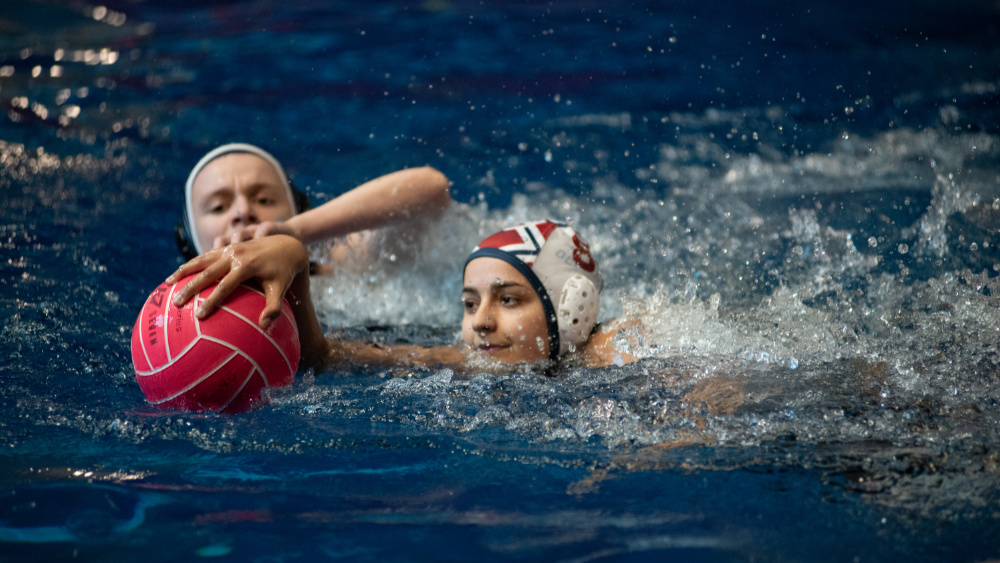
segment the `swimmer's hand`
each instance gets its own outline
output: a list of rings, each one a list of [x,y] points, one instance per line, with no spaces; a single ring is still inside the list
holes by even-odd
[[[284,234],[302,240],[302,238],[292,225],[284,221],[267,221],[261,223],[244,227],[237,229],[230,235],[216,237],[213,242],[213,249],[221,248],[228,245],[273,235]]]
[[[290,236],[278,235],[256,239],[211,250],[187,262],[166,279],[166,283],[172,284],[191,274],[200,273],[174,295],[173,305],[181,306],[204,289],[218,282],[217,286],[195,312],[196,318],[203,319],[212,314],[241,283],[253,279],[259,282],[265,295],[266,305],[259,318],[258,325],[265,330],[280,313],[282,300],[291,287],[293,293],[300,294],[303,290],[308,298],[308,282],[309,260],[307,251],[300,241]]]

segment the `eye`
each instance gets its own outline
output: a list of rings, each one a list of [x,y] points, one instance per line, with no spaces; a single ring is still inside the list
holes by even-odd
[[[506,307],[513,307],[517,305],[518,301],[516,297],[508,295],[506,295],[501,298],[501,304]]]
[[[220,214],[226,211],[226,206],[221,203],[214,203],[209,207],[208,212],[212,214]]]
[[[272,205],[274,202],[274,200],[270,198],[266,197],[260,197],[258,200],[258,204],[263,205]]]
[[[477,307],[477,303],[473,300],[469,299],[462,299],[462,304],[465,312],[470,314],[475,312]]]

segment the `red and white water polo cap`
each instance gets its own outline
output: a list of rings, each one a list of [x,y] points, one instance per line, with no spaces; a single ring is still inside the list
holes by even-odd
[[[467,259],[466,264],[477,258],[488,257],[503,260],[519,271],[530,283],[542,301],[548,323],[550,358],[554,359],[587,341],[597,321],[603,281],[588,245],[573,228],[561,223],[548,220],[521,224],[497,232],[480,242]]]

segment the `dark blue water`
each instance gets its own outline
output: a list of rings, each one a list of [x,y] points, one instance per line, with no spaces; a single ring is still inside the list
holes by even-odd
[[[984,561],[1000,558],[1000,302],[1000,50],[1000,9],[988,2],[693,3],[429,2],[109,2],[103,4],[0,1],[0,316],[0,560],[230,560],[883,561]],[[161,411],[146,404],[132,374],[128,345],[132,323],[147,294],[181,262],[171,241],[187,173],[204,151],[230,140],[257,143],[274,152],[316,203],[404,165],[433,165],[452,178],[455,207],[413,262],[387,259],[376,271],[314,281],[314,300],[330,334],[433,344],[455,341],[459,264],[479,237],[513,221],[545,217],[572,220],[588,237],[607,278],[602,317],[641,315],[649,331],[630,350],[646,359],[622,368],[494,375],[427,369],[302,374],[261,410],[234,417]]]

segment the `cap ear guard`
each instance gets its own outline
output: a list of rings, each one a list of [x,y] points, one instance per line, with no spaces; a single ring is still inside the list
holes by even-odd
[[[578,274],[574,274],[564,283],[557,309],[557,313],[560,336],[560,354],[565,353],[588,340],[593,329],[596,324],[599,311],[600,301],[599,291],[593,282],[585,276]]]

